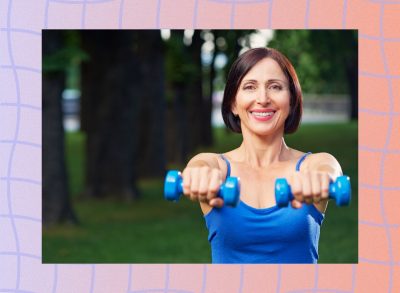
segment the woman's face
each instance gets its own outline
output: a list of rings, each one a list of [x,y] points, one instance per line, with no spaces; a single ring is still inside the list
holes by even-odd
[[[232,112],[240,117],[242,132],[249,131],[260,136],[269,135],[273,133],[282,132],[283,136],[285,121],[289,114],[290,110],[290,93],[288,81],[285,75],[276,61],[270,58],[265,58],[260,61],[244,76],[238,89],[235,101],[232,107]]]

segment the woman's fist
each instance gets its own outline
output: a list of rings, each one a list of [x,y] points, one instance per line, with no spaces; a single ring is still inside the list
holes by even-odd
[[[318,203],[323,200],[327,200],[329,197],[329,184],[331,180],[330,176],[327,172],[309,171],[299,171],[301,172],[296,172],[288,179],[294,199],[291,204],[295,208],[300,208],[303,202],[309,204],[314,203]]]
[[[206,166],[190,167],[185,168],[182,174],[183,180],[183,191],[184,195],[188,197],[194,201],[198,201],[209,204],[211,206],[215,207],[219,207],[223,206],[223,201],[221,197],[217,197],[220,187],[223,182],[221,170],[215,168],[211,168]]]

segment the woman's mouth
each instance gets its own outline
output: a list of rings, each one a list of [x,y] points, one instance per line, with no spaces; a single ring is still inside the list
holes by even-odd
[[[267,110],[261,111],[258,110],[254,111],[250,111],[251,116],[256,120],[259,121],[267,121],[271,119],[274,115],[276,111],[272,110]]]

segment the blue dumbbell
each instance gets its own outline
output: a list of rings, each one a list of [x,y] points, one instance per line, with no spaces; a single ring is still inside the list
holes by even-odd
[[[165,178],[164,187],[164,196],[166,200],[173,201],[178,201],[183,193],[183,183],[182,179],[181,172],[174,170],[168,172]],[[224,200],[224,204],[231,206],[235,206],[238,204],[240,195],[240,180],[236,177],[228,177],[226,181],[221,185],[218,194],[219,198],[220,197]]]
[[[351,191],[350,178],[347,176],[338,176],[335,182],[331,182],[329,186],[329,198],[335,200],[337,206],[344,206],[349,205],[351,198]],[[289,202],[294,199],[290,186],[285,178],[278,178],[275,183],[275,194],[276,202],[278,206],[287,206]]]

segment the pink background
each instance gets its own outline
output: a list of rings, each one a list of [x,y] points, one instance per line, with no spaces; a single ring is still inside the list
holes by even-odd
[[[400,160],[400,0],[221,0],[0,0],[0,292],[219,292],[400,292],[400,187],[398,167]],[[348,265],[114,265],[41,265],[41,32],[43,28],[266,28],[350,28],[359,29],[359,265]]]

